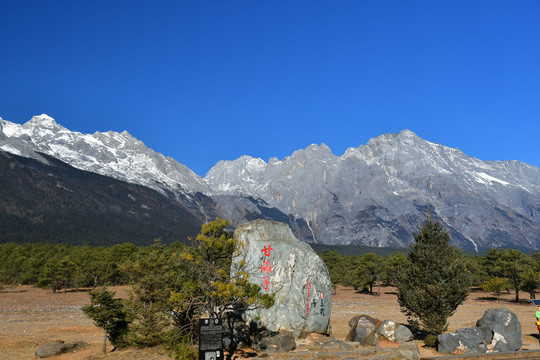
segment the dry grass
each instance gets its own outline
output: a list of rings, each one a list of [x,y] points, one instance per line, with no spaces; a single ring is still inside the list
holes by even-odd
[[[56,340],[63,340],[67,342],[82,341],[89,345],[72,352],[50,358],[61,360],[78,360],[101,359],[127,360],[144,359],[163,360],[169,358],[163,349],[132,349],[101,355],[102,330],[94,326],[91,320],[85,317],[79,308],[90,301],[87,292],[52,293],[48,291],[26,286],[7,288],[0,295],[0,360],[38,359],[33,353],[39,345]],[[357,314],[367,314],[381,320],[390,319],[399,322],[406,322],[405,318],[399,311],[395,289],[390,287],[383,287],[381,296],[373,296],[356,292],[351,288],[339,287],[333,298],[331,322],[332,334],[335,338],[343,340],[348,333],[348,320]],[[519,303],[513,302],[514,294],[503,295],[500,304],[488,294],[473,289],[468,299],[458,308],[456,313],[450,320],[449,331],[473,326],[488,308],[506,307],[517,315],[522,325],[523,349],[540,349],[534,313],[538,309],[527,300],[523,300]],[[422,356],[434,356],[441,355],[429,348],[421,348]],[[116,287],[117,295],[126,296],[126,287]],[[528,299],[528,294],[521,293],[522,299]],[[395,346],[392,344],[382,343],[383,346]]]

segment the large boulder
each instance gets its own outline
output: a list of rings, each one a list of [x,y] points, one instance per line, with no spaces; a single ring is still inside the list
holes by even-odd
[[[313,332],[328,334],[329,330],[331,307],[331,285],[329,273],[325,264],[308,244],[298,241],[294,236],[291,230],[286,224],[267,220],[256,220],[238,227],[234,235],[243,248],[242,255],[234,257],[231,271],[233,275],[238,271],[241,264],[245,264],[244,268],[250,275],[250,282],[259,285],[262,291],[275,296],[275,303],[270,309],[258,309],[245,313],[246,321],[254,321],[271,331],[276,332],[282,330],[291,331],[297,338],[300,334]]]
[[[522,340],[521,325],[516,315],[512,312],[505,308],[497,308],[495,309],[488,309],[481,318],[477,321],[476,326],[490,331],[493,335],[491,341],[487,346],[488,352],[500,352],[515,351],[521,348],[522,344]]]
[[[349,325],[351,328],[346,338],[346,341],[358,342],[363,345],[379,345],[379,340],[378,329],[381,324],[381,321],[372,317],[368,315],[360,315],[353,318],[349,321]]]
[[[438,336],[438,351],[451,354],[479,353],[500,352],[512,352],[518,350],[522,344],[521,327],[520,323],[515,314],[504,308],[488,309],[477,322],[476,327],[460,329],[453,333],[442,334]]]
[[[472,328],[459,329],[455,332],[442,334],[438,336],[438,347],[437,349],[439,352],[457,355],[475,353],[483,353],[487,352],[487,343],[491,342],[492,335],[490,331],[482,328],[474,327]]]

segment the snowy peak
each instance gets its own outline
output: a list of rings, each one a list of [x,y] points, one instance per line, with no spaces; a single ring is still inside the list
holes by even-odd
[[[79,169],[93,172],[125,181],[146,186],[163,192],[210,193],[209,189],[202,179],[192,171],[172,158],[166,157],[146,147],[143,142],[135,138],[127,132],[118,133],[111,131],[105,133],[83,134],[76,132],[72,132],[58,124],[52,117],[43,114],[35,117],[23,125],[16,124],[3,120],[2,125],[2,131],[6,137],[0,137],[0,149],[19,155],[40,158],[34,153],[38,151],[53,156]]]
[[[54,128],[58,125],[54,119],[46,114],[44,114],[37,116],[33,116],[31,120],[30,120],[25,124],[28,127],[33,126],[31,127],[35,127],[50,128],[48,129]]]
[[[60,132],[68,132],[70,131],[61,126],[51,117],[45,114],[41,114],[43,115],[31,117],[33,118],[21,126],[23,127],[18,131],[24,132],[28,134],[32,134],[37,137],[49,135],[56,134]]]
[[[204,179],[208,186],[219,193],[226,194],[244,194],[244,189],[248,189],[255,184],[259,183],[263,174],[266,169],[267,165],[265,161],[259,158],[255,158],[245,155],[233,161],[224,160],[220,161],[213,167],[209,171]],[[228,181],[228,179],[235,179],[234,183]]]

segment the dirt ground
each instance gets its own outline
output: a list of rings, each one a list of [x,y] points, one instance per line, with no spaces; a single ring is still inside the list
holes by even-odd
[[[162,349],[131,349],[102,355],[101,351],[103,331],[93,325],[92,321],[85,317],[80,309],[82,305],[89,303],[88,292],[61,292],[54,294],[49,291],[26,286],[5,289],[0,295],[0,360],[38,359],[33,353],[39,345],[58,340],[68,342],[82,341],[89,345],[49,359],[68,360],[87,360],[100,359],[123,360],[147,359],[158,360],[168,359],[167,353]],[[339,287],[332,300],[331,330],[333,338],[344,340],[348,331],[348,322],[354,315],[367,314],[381,320],[389,319],[405,323],[406,319],[399,309],[395,287],[383,287],[381,296],[374,296],[355,292],[352,288]],[[517,314],[522,326],[523,350],[540,349],[534,314],[537,309],[528,299],[528,294],[521,293],[522,302],[518,303],[513,302],[514,294],[503,295],[500,303],[484,292],[473,290],[466,301],[460,306],[454,316],[449,319],[449,331],[473,326],[488,308],[504,307]],[[417,341],[422,356],[443,356],[432,349],[423,347],[423,342]],[[119,287],[114,289],[119,296],[126,296],[126,288]],[[380,346],[396,346],[384,342]]]

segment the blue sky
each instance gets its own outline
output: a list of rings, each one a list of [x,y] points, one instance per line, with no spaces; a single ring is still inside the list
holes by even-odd
[[[496,0],[450,1],[357,0],[351,1],[269,1],[257,0],[235,1],[20,1],[0,1],[0,117],[20,124],[44,112],[71,130],[87,133],[98,131],[128,131],[148,146],[183,163],[202,176],[220,159],[232,160],[245,154],[263,159],[282,158],[313,143],[328,145],[339,156],[349,147],[356,147],[381,134],[410,129],[427,140],[462,149],[466,154],[485,160],[519,160],[540,167],[540,0],[501,1]]]

